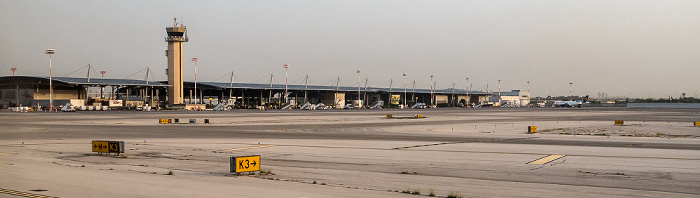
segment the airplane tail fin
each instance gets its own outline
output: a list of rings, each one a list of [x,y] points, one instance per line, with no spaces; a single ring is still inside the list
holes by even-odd
[[[588,102],[589,98],[589,95],[587,95],[583,98],[582,103],[584,103]]]

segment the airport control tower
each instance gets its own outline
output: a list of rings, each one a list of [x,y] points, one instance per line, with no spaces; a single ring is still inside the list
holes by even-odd
[[[168,88],[168,103],[171,105],[183,103],[183,52],[183,42],[188,42],[188,38],[186,32],[186,27],[182,24],[178,25],[175,17],[173,27],[166,27],[167,36],[165,39],[168,44],[168,48],[166,52],[166,55],[168,59],[168,71],[167,69],[169,87]]]

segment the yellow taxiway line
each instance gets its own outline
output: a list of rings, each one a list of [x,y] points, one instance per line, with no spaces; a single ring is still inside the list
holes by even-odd
[[[549,155],[545,157],[544,157],[528,163],[526,164],[538,164],[540,165],[545,164],[563,157],[566,155]]]
[[[249,149],[262,148],[275,146],[277,145],[260,145],[258,146],[253,146],[240,148],[236,148],[224,150],[221,151],[230,151],[245,150]]]
[[[0,155],[13,155],[15,154],[7,153],[0,153]]]

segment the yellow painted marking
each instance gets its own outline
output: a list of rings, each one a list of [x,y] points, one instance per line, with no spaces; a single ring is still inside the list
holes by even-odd
[[[11,165],[13,164],[1,163],[0,164],[1,165]]]
[[[0,153],[0,155],[13,155],[15,154],[7,153]]]
[[[23,192],[0,188],[0,193],[25,197],[38,198],[57,198],[55,197],[49,196],[37,194]]]
[[[275,146],[277,145],[262,145],[258,146],[253,146],[240,148],[236,148],[224,150],[222,151],[230,151],[245,150],[249,149],[262,148]]]
[[[527,164],[545,164],[560,158],[564,157],[566,155],[551,155],[544,157],[537,160],[533,161]]]

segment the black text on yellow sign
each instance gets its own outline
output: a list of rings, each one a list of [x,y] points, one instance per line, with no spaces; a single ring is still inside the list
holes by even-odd
[[[700,122],[694,122],[694,126],[700,126]]]
[[[105,141],[93,141],[92,144],[92,151],[95,152],[101,152],[105,153],[109,152],[109,143]]]
[[[171,119],[160,119],[160,123],[163,124],[167,124],[171,123]]]
[[[230,159],[230,172],[241,173],[241,172],[245,172],[260,171],[261,162],[261,158],[258,154],[257,156],[232,157]]]
[[[123,144],[124,146],[123,141],[92,141],[92,150],[93,152],[106,153],[124,153]]]
[[[615,120],[615,125],[623,125],[624,121],[620,120]]]

